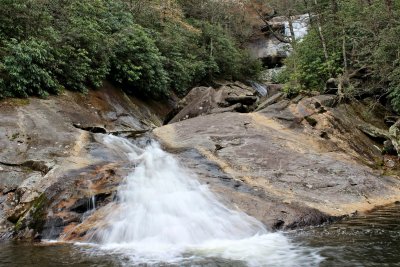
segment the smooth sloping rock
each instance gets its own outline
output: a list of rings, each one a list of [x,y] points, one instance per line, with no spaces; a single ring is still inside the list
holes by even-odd
[[[331,216],[340,216],[371,209],[378,205],[388,204],[400,199],[400,181],[394,177],[381,176],[380,173],[360,163],[359,159],[367,160],[370,155],[377,156],[379,152],[363,155],[364,151],[374,144],[360,132],[361,141],[354,141],[354,132],[346,136],[333,138],[334,131],[328,140],[318,135],[313,127],[308,126],[307,122],[300,128],[292,128],[280,123],[265,113],[240,114],[236,113],[224,113],[199,117],[155,129],[154,133],[165,146],[180,156],[186,165],[200,169],[199,158],[203,158],[209,165],[219,169],[223,175],[217,173],[209,167],[199,173],[202,180],[208,183],[213,190],[227,199],[228,203],[238,207],[261,220],[271,227],[276,226],[276,222],[285,222],[281,226],[290,228],[297,225],[299,217],[318,214],[318,224]],[[345,127],[355,128],[352,124],[339,122],[340,111],[335,115],[329,111],[317,113],[317,127],[321,127],[323,115],[326,119],[337,116],[332,122],[337,124],[335,127],[343,131]],[[186,151],[195,151],[201,156],[195,156]],[[353,148],[353,142],[365,148]]]

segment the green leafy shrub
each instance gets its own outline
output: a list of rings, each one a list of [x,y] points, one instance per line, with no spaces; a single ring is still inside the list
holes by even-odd
[[[0,65],[1,81],[0,83],[2,95],[7,96],[27,97],[29,95],[35,95],[43,97],[48,95],[48,93],[58,93],[61,87],[57,80],[55,74],[56,62],[54,55],[47,42],[34,39],[20,42],[14,39],[5,43],[4,50],[6,54],[3,58]]]
[[[165,59],[161,54],[154,42],[148,35],[140,25],[134,25],[120,32],[116,37],[118,41],[113,48],[113,57],[110,77],[114,81],[126,86],[131,93],[137,92],[152,95],[161,95],[167,93],[168,78],[167,74],[163,67],[163,63]]]
[[[200,32],[194,29],[183,27],[174,23],[166,23],[162,31],[155,34],[156,44],[165,59],[164,62],[164,67],[168,74],[170,84],[169,85],[170,88],[179,94],[184,94],[188,88],[201,81],[206,76],[206,64],[200,56],[200,48],[197,43],[200,33]]]
[[[234,79],[245,79],[251,76],[257,76],[261,66],[259,62],[251,58],[225,28],[221,27],[218,22],[208,21],[208,17],[200,20],[185,17],[177,0],[162,4],[158,1],[92,0],[83,1],[65,0],[44,0],[40,1],[28,0],[0,0],[0,9],[3,13],[0,17],[0,97],[16,96],[25,97],[31,95],[45,96],[49,94],[55,94],[64,89],[87,92],[88,88],[98,88],[106,78],[118,84],[130,93],[138,93],[153,97],[168,94],[170,90],[183,95],[189,88],[199,83],[205,83],[215,78]]]
[[[322,91],[325,87],[325,83],[329,78],[334,77],[341,71],[341,58],[339,53],[331,54],[327,61],[325,60],[318,34],[315,30],[312,30],[302,41],[295,44],[294,51],[285,61],[287,68],[284,75],[289,82],[286,87],[289,94],[295,94],[296,91],[305,90]]]
[[[388,95],[392,108],[400,113],[400,44],[397,39],[400,34],[400,1],[369,1],[347,0],[336,0],[334,1],[305,1],[307,11],[314,15],[310,24],[310,32],[305,38],[294,45],[294,51],[286,61],[289,76],[286,86],[287,94],[295,94],[302,90],[322,90],[328,78],[335,78],[342,83],[341,96],[350,99],[354,97],[372,96],[384,101]]]
[[[214,25],[207,22],[199,21],[195,21],[193,25],[202,30],[198,45],[202,47],[202,55],[203,59],[206,63],[208,76],[209,79],[216,78],[221,78],[235,80],[243,80],[244,77],[251,78],[257,76],[262,68],[260,61],[251,57],[245,50],[241,50],[231,36],[218,25]]]

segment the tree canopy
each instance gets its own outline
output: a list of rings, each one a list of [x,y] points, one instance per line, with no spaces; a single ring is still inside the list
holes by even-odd
[[[226,10],[216,9],[214,0],[202,1],[206,5],[192,6],[197,1],[120,0],[89,0],[85,1],[65,0],[0,0],[0,98],[12,96],[23,97],[31,95],[44,96],[58,93],[64,89],[85,92],[90,88],[99,87],[105,79],[122,86],[127,92],[156,96],[166,95],[171,90],[178,93],[183,93],[193,85],[218,78],[231,79],[240,79],[257,74],[260,68],[260,63],[252,58],[240,45],[239,36],[244,35],[235,26],[241,6],[236,6],[231,15]]]
[[[400,32],[400,1],[396,0],[309,0],[299,1],[293,0],[284,2],[290,2],[292,8],[298,13],[308,13],[311,18],[310,32],[304,40],[294,43],[294,50],[291,56],[286,60],[287,70],[282,76],[286,79],[287,84],[286,88],[289,93],[297,93],[302,90],[308,91],[312,90],[323,91],[328,79],[336,79],[340,97],[346,98],[355,98],[365,96],[373,96],[381,100],[387,100],[396,111],[400,112],[400,43],[396,40]],[[283,4],[276,3],[277,7]]]

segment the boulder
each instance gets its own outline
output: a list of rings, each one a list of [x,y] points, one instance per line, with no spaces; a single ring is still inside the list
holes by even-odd
[[[244,108],[242,104],[238,103],[231,106],[224,108],[216,108],[212,110],[211,109],[211,114],[219,113],[232,112],[239,112]]]
[[[362,124],[357,127],[361,130],[361,131],[370,137],[374,139],[379,139],[384,141],[382,142],[384,142],[389,139],[390,139],[389,134],[390,133],[386,130],[381,129],[374,126],[370,124]]]
[[[399,156],[400,154],[400,120],[398,120],[395,124],[390,127],[389,132],[389,136],[391,140],[392,144],[398,153]]]
[[[248,112],[253,110],[252,106],[258,101],[258,98],[254,89],[239,82],[230,83],[226,82],[221,82],[219,87],[215,89],[211,87],[198,87],[194,88],[179,102],[177,106],[170,114],[168,119],[164,123],[173,123],[184,120],[213,113],[231,111]]]
[[[338,80],[334,78],[329,78],[331,79],[328,79],[325,86],[325,90],[324,93],[327,94],[336,94],[338,91],[339,83],[338,85]]]
[[[255,111],[259,111],[269,106],[270,105],[274,104],[280,100],[284,97],[283,93],[275,93],[277,94],[273,95],[265,100],[265,101],[258,105],[258,106]]]

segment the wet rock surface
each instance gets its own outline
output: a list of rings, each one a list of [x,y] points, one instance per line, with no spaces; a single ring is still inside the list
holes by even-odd
[[[160,105],[144,104],[141,100],[130,97],[106,83],[103,88],[85,95],[67,92],[63,95],[46,99],[31,98],[27,100],[8,99],[0,101],[0,238],[53,238],[58,236],[66,226],[79,223],[84,213],[90,209],[90,205],[102,206],[111,201],[118,185],[125,176],[124,162],[117,151],[112,151],[98,140],[106,133],[127,136],[138,136],[153,128],[161,125],[166,108]]]
[[[23,101],[10,99],[0,102],[0,226],[0,238],[41,239],[87,240],[111,210],[118,207],[116,196],[117,188],[134,165],[121,155],[121,151],[102,142],[105,133],[134,139],[144,147],[149,138],[158,139],[168,151],[176,155],[185,166],[197,174],[202,183],[208,184],[221,200],[231,208],[238,208],[259,219],[272,229],[290,229],[329,222],[355,212],[359,212],[399,200],[400,196],[400,182],[398,178],[398,159],[392,152],[382,156],[382,150],[395,150],[394,145],[375,140],[358,126],[367,125],[389,132],[382,118],[389,116],[382,108],[365,115],[370,103],[338,104],[335,95],[302,96],[289,101],[281,95],[259,100],[254,91],[239,83],[220,84],[219,90],[205,87],[195,89],[178,104],[179,110],[169,125],[160,127],[169,107],[129,97],[109,85],[86,96],[69,92],[61,96]],[[242,108],[251,104],[259,112],[243,113]],[[155,127],[151,136],[137,139]]]
[[[367,211],[378,205],[384,205],[396,201],[400,196],[400,181],[397,176],[384,176],[385,172],[376,168],[383,159],[378,143],[373,140],[355,126],[361,123],[382,126],[381,114],[375,111],[370,114],[363,114],[369,107],[369,103],[345,104],[338,105],[335,95],[322,95],[311,97],[303,97],[290,101],[285,99],[269,105],[255,113],[244,114],[234,113],[211,114],[168,125],[155,129],[154,133],[167,149],[177,154],[187,166],[198,172],[202,180],[210,184],[211,188],[231,205],[236,206],[262,221],[272,228],[293,228],[330,221],[357,212]],[[224,175],[217,174],[198,160],[200,156],[212,166],[217,166]],[[198,156],[190,156],[187,151],[196,151]],[[398,160],[385,160],[394,166]]]

